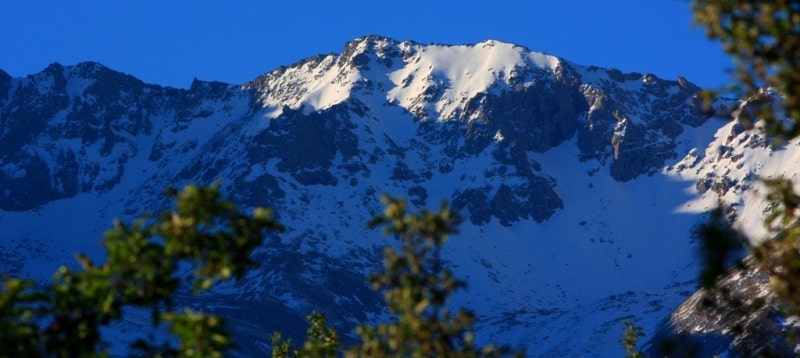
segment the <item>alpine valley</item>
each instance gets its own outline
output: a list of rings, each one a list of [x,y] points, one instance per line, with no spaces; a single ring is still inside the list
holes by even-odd
[[[406,197],[412,207],[435,209],[446,199],[464,218],[459,234],[450,238],[443,255],[456,276],[469,284],[452,305],[469,307],[477,314],[478,341],[505,343],[535,357],[622,356],[623,320],[642,326],[647,340],[676,329],[713,336],[716,328],[677,322],[682,316],[672,312],[696,291],[699,265],[696,229],[719,200],[732,204],[726,216],[752,237],[764,237],[762,219],[767,206],[759,179],[782,174],[794,179],[800,171],[800,143],[793,141],[776,148],[757,130],[748,130],[736,117],[749,108],[746,101],[719,99],[705,112],[696,85],[683,78],[667,80],[653,75],[587,66],[511,44],[491,40],[472,45],[428,45],[368,35],[345,44],[341,54],[318,55],[269,72],[243,86],[195,80],[187,90],[149,84],[96,63],[52,64],[41,72],[17,79],[0,72],[0,272],[47,281],[59,265],[75,266],[74,252],[82,252],[102,261],[102,235],[115,217],[128,222],[142,214],[167,208],[164,188],[220,181],[227,196],[240,207],[271,206],[288,231],[270,236],[254,256],[261,265],[243,280],[218,287],[199,297],[183,296],[182,303],[225,315],[239,345],[237,355],[262,356],[269,353],[269,337],[274,330],[301,341],[306,327],[304,316],[317,308],[349,339],[356,324],[385,317],[382,296],[366,285],[365,276],[381,268],[382,248],[396,241],[364,225],[381,210],[380,194]],[[148,313],[131,312],[123,327],[108,331],[105,340],[114,343],[150,329]],[[738,341],[718,334],[713,352],[725,353]]]

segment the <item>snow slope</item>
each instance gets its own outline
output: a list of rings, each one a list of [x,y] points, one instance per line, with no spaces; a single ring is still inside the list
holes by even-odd
[[[313,307],[324,310],[336,326],[348,333],[356,323],[381,317],[380,295],[371,291],[362,278],[380,266],[381,248],[395,241],[363,227],[380,209],[379,194],[403,195],[413,206],[435,208],[446,198],[465,218],[459,235],[452,237],[444,253],[451,268],[470,285],[454,302],[477,311],[480,341],[497,341],[525,349],[529,356],[621,356],[622,319],[636,323],[652,335],[658,323],[696,289],[696,244],[691,233],[720,193],[727,202],[737,203],[736,221],[751,231],[764,213],[755,177],[796,174],[797,143],[772,150],[756,132],[739,130],[735,121],[715,119],[699,110],[698,88],[684,79],[664,80],[653,75],[584,66],[507,43],[488,41],[472,45],[426,45],[371,36],[347,42],[341,54],[319,55],[270,72],[242,86],[196,81],[188,91],[149,85],[96,64],[52,65],[42,73],[12,80],[0,100],[0,245],[14,253],[0,263],[2,270],[46,280],[55,266],[69,263],[75,250],[102,258],[101,234],[115,216],[124,220],[169,205],[161,196],[164,187],[221,180],[229,197],[242,206],[271,205],[288,231],[270,238],[254,255],[262,264],[245,281],[217,288],[210,296],[184,299],[186,304],[225,313],[245,342],[241,355],[263,355],[262,337],[278,328],[297,338],[305,332],[303,318]]]

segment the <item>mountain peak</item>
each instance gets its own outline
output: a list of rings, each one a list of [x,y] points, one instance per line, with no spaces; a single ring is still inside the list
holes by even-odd
[[[359,37],[345,43],[344,49],[360,46],[378,47],[395,46],[401,43],[415,43],[412,41],[401,41],[391,38],[379,35],[371,34],[373,35],[368,35]]]
[[[400,41],[390,38],[377,35],[360,37],[346,43],[341,56],[344,59],[353,59],[360,54],[372,53],[382,58],[391,57],[401,54],[406,58],[411,55],[421,53],[427,53],[441,57],[444,52],[451,52],[457,55],[467,55],[467,59],[462,56],[459,59],[487,63],[489,67],[495,67],[502,62],[519,64],[532,65],[541,69],[553,71],[561,64],[562,60],[557,57],[540,52],[532,51],[525,47],[511,43],[492,39],[488,39],[474,44],[451,45],[445,44],[423,44],[412,41]],[[448,56],[450,61],[455,60],[457,56]]]
[[[694,244],[686,237],[699,212],[721,193],[733,202],[745,197],[751,178],[798,167],[796,145],[774,152],[760,135],[708,120],[690,82],[662,80],[652,75],[576,64],[497,39],[462,45],[425,44],[371,35],[346,43],[341,54],[322,54],[276,69],[241,87],[195,79],[188,90],[150,85],[91,61],[68,66],[56,64],[26,78],[12,79],[0,71],[0,235],[87,245],[111,218],[149,210],[165,204],[159,195],[164,187],[222,180],[232,200],[247,206],[270,205],[288,230],[256,253],[261,267],[255,274],[212,294],[210,301],[230,303],[238,329],[260,336],[279,327],[249,314],[249,307],[263,307],[264,314],[301,321],[308,307],[323,307],[340,326],[380,314],[375,295],[359,278],[371,270],[389,238],[377,240],[360,225],[381,210],[378,194],[404,195],[416,207],[428,207],[446,198],[464,219],[461,236],[445,251],[474,288],[460,303],[472,305],[483,323],[482,335],[525,342],[533,356],[573,356],[592,350],[604,355],[616,355],[603,342],[616,346],[616,333],[606,330],[607,323],[633,314],[651,328],[692,289]],[[764,205],[748,201],[737,212],[742,218],[760,213]],[[688,203],[687,186],[708,198]],[[531,337],[541,331],[556,332],[551,336]],[[738,109],[735,100],[725,106]]]
[[[381,36],[369,35],[347,42],[340,56],[335,54],[315,56],[269,73],[245,85],[262,93],[262,104],[267,107],[287,105],[294,109],[304,107],[313,110],[323,110],[354,96],[361,96],[363,100],[381,103],[395,103],[411,112],[426,118],[453,119],[463,112],[467,103],[481,93],[507,89],[516,86],[529,86],[535,81],[560,78],[564,74],[565,62],[557,57],[529,50],[520,46],[495,40],[487,40],[477,44],[459,45],[422,44],[410,41],[400,41]]]

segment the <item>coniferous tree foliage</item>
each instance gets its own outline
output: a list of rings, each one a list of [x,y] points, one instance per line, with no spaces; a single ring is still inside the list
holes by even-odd
[[[176,207],[156,217],[144,217],[129,225],[115,220],[114,227],[105,234],[106,262],[96,265],[83,255],[77,256],[82,268],[77,272],[61,266],[50,285],[38,288],[32,281],[4,277],[0,293],[0,356],[46,356],[69,357],[107,356],[108,342],[103,339],[102,330],[121,321],[127,307],[150,310],[153,327],[165,327],[173,338],[143,337],[132,342],[129,350],[133,355],[171,357],[206,357],[221,356],[234,345],[222,317],[175,306],[174,297],[183,284],[191,284],[196,295],[220,281],[242,278],[253,264],[249,254],[261,244],[266,230],[282,231],[283,227],[272,218],[269,209],[257,208],[247,216],[222,199],[218,184],[207,186],[188,186],[182,191],[169,190],[167,194],[175,199]],[[442,262],[441,250],[448,237],[456,231],[459,221],[446,204],[437,212],[422,211],[411,215],[404,200],[385,197],[386,211],[372,220],[371,226],[383,226],[384,232],[400,238],[398,247],[387,247],[384,253],[384,270],[368,278],[374,288],[384,293],[391,321],[374,325],[364,324],[356,329],[362,343],[347,347],[340,346],[338,333],[327,325],[324,313],[312,312],[308,318],[307,340],[297,347],[277,333],[272,336],[273,357],[331,357],[343,355],[350,357],[488,357],[508,355],[509,350],[491,345],[477,346],[473,330],[474,316],[467,310],[450,311],[447,305],[454,293],[464,286]],[[182,271],[188,264],[193,270],[191,282],[182,281]]]
[[[721,42],[725,52],[731,55],[736,64],[734,83],[724,91],[738,92],[751,108],[742,107],[738,113],[738,120],[746,126],[752,127],[759,121],[764,124],[761,128],[772,138],[773,145],[780,145],[800,135],[800,0],[761,1],[757,0],[693,0],[691,6],[695,22],[706,30],[707,37]],[[723,215],[726,209],[724,204],[712,211],[709,221],[701,227],[703,267],[698,278],[707,295],[704,304],[719,307],[728,315],[739,317],[738,322],[754,315],[772,316],[762,310],[769,310],[762,297],[744,297],[717,285],[744,248],[752,259],[737,265],[752,264],[770,276],[770,287],[779,300],[782,313],[787,317],[800,315],[800,196],[796,193],[794,183],[784,178],[765,178],[762,182],[766,187],[771,210],[763,223],[770,233],[767,238],[748,238],[733,228]],[[627,323],[621,342],[630,356],[644,356],[636,349],[640,331],[637,326]],[[688,343],[669,340],[663,348],[665,354],[674,351],[696,352],[696,347],[678,347]],[[800,345],[800,336],[794,329],[784,334],[789,347]],[[706,91],[701,93],[709,108],[719,91]],[[773,325],[776,335],[781,331]],[[771,354],[768,349],[763,354]]]
[[[761,120],[765,122],[765,128],[772,136],[776,145],[800,135],[800,1],[794,0],[761,1],[747,0],[695,0],[692,6],[696,22],[704,27],[709,38],[720,40],[725,50],[736,62],[736,83],[732,86],[744,94],[745,99],[766,104],[750,118],[740,118],[744,120]],[[781,178],[768,178],[762,181],[768,189],[767,200],[773,205],[763,225],[770,231],[770,237],[761,244],[751,245],[749,240],[741,240],[750,250],[759,265],[768,272],[773,273],[772,287],[783,297],[789,300],[796,313],[800,311],[800,296],[796,292],[800,287],[800,272],[794,268],[800,266],[800,256],[797,252],[800,242],[800,231],[798,227],[798,197],[791,182]],[[710,255],[736,249],[732,245],[715,246],[711,244],[706,250]],[[720,231],[711,230],[704,237],[712,240],[720,237]],[[765,89],[776,90],[778,101]],[[713,282],[708,277],[702,281],[708,286]],[[716,225],[712,222],[705,227],[711,229]]]
[[[307,331],[307,338],[301,347],[294,348],[290,339],[284,340],[280,332],[275,332],[272,337],[272,358],[299,357],[309,357],[313,358],[328,357],[334,357],[338,356],[341,349],[338,334],[334,329],[326,326],[327,319],[324,314],[315,311],[306,317],[309,324]]]
[[[773,144],[777,146],[800,135],[800,0],[757,1],[753,0],[694,0],[692,6],[696,23],[704,27],[709,38],[719,40],[736,63],[735,82],[731,88],[742,94],[745,101],[755,104],[756,111],[740,110],[739,118],[746,126],[760,121],[764,124],[763,129],[773,140]],[[725,273],[730,257],[737,257],[736,252],[744,247],[751,256],[743,264],[751,264],[770,276],[770,288],[779,301],[778,308],[785,317],[800,315],[800,200],[795,190],[795,184],[786,178],[766,178],[761,181],[767,189],[766,199],[771,205],[763,224],[770,234],[763,238],[746,238],[721,220],[722,207],[716,210],[710,221],[702,227],[704,268],[701,274],[701,282],[708,293],[705,303],[723,308],[731,314],[746,317],[757,315],[772,316],[763,310],[775,309],[766,305],[762,297],[742,297],[717,286],[718,279]],[[800,341],[791,328],[785,335],[789,346],[796,346]],[[705,96],[711,100],[714,95],[709,92]]]
[[[309,316],[308,340],[299,348],[291,348],[291,341],[280,341],[280,333],[274,336],[273,357],[330,357],[342,354],[347,357],[497,357],[511,354],[507,348],[490,345],[479,347],[475,342],[475,335],[473,330],[474,316],[470,311],[463,309],[453,312],[449,309],[447,304],[458,290],[465,287],[465,283],[457,279],[450,270],[446,268],[441,257],[441,250],[450,235],[456,233],[459,220],[445,203],[437,212],[422,210],[417,213],[408,213],[406,202],[402,199],[383,196],[386,211],[369,222],[370,227],[382,226],[385,234],[396,236],[400,242],[399,247],[387,247],[384,252],[384,271],[372,275],[368,280],[376,290],[382,291],[391,317],[389,321],[375,325],[363,324],[355,330],[362,342],[350,347],[337,347],[336,334],[331,329],[321,328],[325,321],[317,312]]]
[[[742,91],[750,101],[767,103],[773,101],[763,89],[776,88],[782,96],[783,103],[780,107],[790,122],[781,121],[779,115],[769,106],[765,106],[762,111],[752,113],[751,120],[762,120],[766,122],[767,131],[780,139],[792,138],[800,134],[800,63],[800,1],[794,0],[695,0],[692,4],[695,22],[705,28],[707,36],[722,43],[725,52],[731,55],[736,64],[736,81],[732,88]]]
[[[221,317],[174,306],[174,296],[183,283],[182,268],[192,267],[192,283],[195,294],[210,288],[214,283],[242,277],[253,264],[249,257],[252,250],[261,245],[266,230],[280,231],[284,228],[272,218],[269,209],[257,208],[249,215],[239,212],[234,205],[222,199],[218,184],[203,187],[187,186],[181,193],[171,189],[167,194],[175,199],[176,207],[154,218],[144,217],[129,225],[115,220],[114,227],[105,234],[106,262],[96,265],[83,255],[77,255],[82,270],[74,271],[62,266],[56,273],[51,284],[39,288],[33,282],[14,278],[4,278],[0,290],[0,357],[43,356],[72,357],[106,356],[108,342],[103,340],[101,330],[121,321],[127,308],[134,307],[150,310],[153,328],[164,327],[173,335],[173,340],[136,339],[129,348],[132,353],[145,356],[218,357],[233,345]]]
[[[128,307],[150,310],[153,327],[165,327],[174,339],[157,340],[145,337],[135,340],[129,350],[134,354],[149,356],[221,356],[234,345],[222,317],[175,307],[174,296],[184,284],[191,284],[197,294],[219,282],[243,277],[251,266],[250,253],[263,242],[265,232],[283,230],[267,209],[256,208],[251,215],[243,213],[222,198],[218,184],[208,186],[188,186],[182,191],[169,191],[177,206],[157,216],[144,217],[130,224],[118,222],[105,234],[106,262],[95,264],[86,256],[78,255],[80,271],[62,267],[55,273],[52,282],[43,286],[18,278],[4,277],[0,286],[0,356],[42,356],[75,357],[108,355],[102,330],[122,321]],[[273,338],[273,357],[326,357],[343,355],[354,357],[412,356],[417,357],[443,356],[464,357],[497,356],[510,353],[494,345],[478,346],[473,331],[474,316],[467,310],[451,311],[448,305],[454,293],[465,286],[446,268],[440,256],[443,243],[456,231],[458,221],[445,204],[438,212],[408,213],[404,200],[385,197],[386,211],[370,223],[399,238],[399,244],[384,251],[384,270],[368,279],[375,289],[383,292],[391,318],[389,322],[361,325],[356,332],[362,342],[343,348],[336,331],[326,326],[325,316],[317,311],[309,315],[308,339],[297,348],[277,334]],[[751,124],[761,119],[777,145],[800,135],[800,0],[692,0],[695,21],[706,29],[708,37],[719,40],[736,62],[736,88],[751,103],[762,104],[757,111],[740,116]],[[771,236],[762,241],[733,240],[738,234],[715,218],[704,227],[707,263],[701,280],[712,291],[732,252],[739,249],[738,241],[748,249],[755,265],[771,276],[770,285],[786,316],[800,316],[800,197],[791,181],[781,178],[765,180],[772,209],[765,222]],[[641,329],[626,323],[621,343],[631,357],[643,356],[636,348]],[[735,309],[763,310],[762,302],[739,303]],[[184,282],[183,268],[192,267],[191,282]],[[797,335],[788,334],[791,343],[800,343]]]

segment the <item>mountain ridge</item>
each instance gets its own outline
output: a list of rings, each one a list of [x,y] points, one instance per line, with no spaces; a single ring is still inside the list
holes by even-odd
[[[445,250],[449,265],[471,285],[454,303],[475,308],[482,338],[513,344],[522,342],[530,355],[619,355],[620,318],[639,319],[648,333],[695,289],[694,245],[690,235],[715,191],[699,191],[697,186],[713,168],[708,154],[695,161],[702,149],[719,150],[714,138],[727,128],[703,111],[696,86],[682,78],[670,82],[652,75],[579,65],[518,46],[490,40],[474,45],[427,45],[372,36],[349,41],[341,54],[319,55],[269,72],[241,86],[194,80],[188,90],[150,85],[92,62],[70,66],[52,65],[40,73],[21,78],[0,75],[0,203],[0,231],[11,243],[27,237],[57,260],[26,270],[45,278],[45,267],[67,262],[62,247],[103,255],[90,238],[115,217],[127,218],[168,205],[160,195],[164,187],[223,179],[223,188],[234,201],[245,206],[270,205],[288,229],[284,235],[272,237],[254,255],[263,265],[244,281],[223,287],[207,297],[185,303],[228,313],[242,336],[263,336],[287,322],[290,335],[301,336],[304,315],[323,306],[335,325],[347,332],[356,323],[382,316],[379,297],[359,279],[378,267],[380,249],[393,241],[363,229],[363,224],[382,209],[376,197],[382,193],[400,194],[421,209],[447,198],[466,220],[460,233]],[[244,355],[262,354],[265,347],[255,343],[243,348]],[[50,230],[35,225],[43,217],[55,223]],[[740,214],[755,221],[755,208]],[[743,144],[737,151],[754,150]]]

